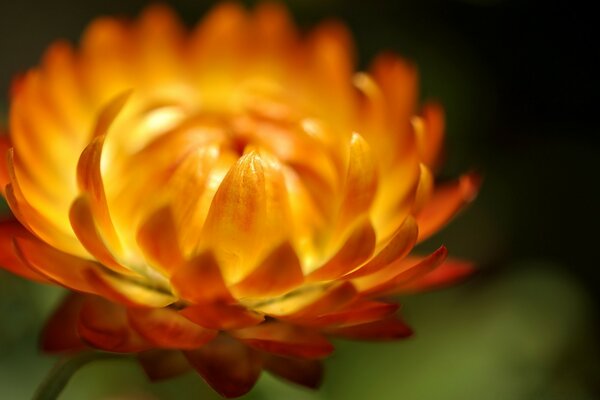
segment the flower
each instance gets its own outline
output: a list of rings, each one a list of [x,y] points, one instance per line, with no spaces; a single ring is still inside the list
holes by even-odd
[[[150,378],[162,379],[194,367],[218,393],[231,398],[251,390],[262,369],[312,388],[320,382],[320,361],[334,350],[327,337],[382,340],[408,337],[412,332],[396,313],[397,305],[380,297],[426,289],[457,279],[470,271],[469,263],[447,260],[444,246],[426,257],[408,256],[415,244],[431,236],[476,194],[479,179],[470,173],[453,182],[435,186],[433,176],[442,148],[443,114],[440,105],[426,104],[418,115],[416,69],[409,63],[389,53],[378,57],[368,72],[354,73],[352,42],[343,25],[328,22],[301,36],[282,7],[268,2],[249,12],[234,4],[225,3],[218,6],[189,34],[166,7],[150,7],[135,23],[104,17],[91,23],[78,50],[60,41],[49,48],[40,66],[16,79],[12,89],[8,133],[0,143],[4,162],[0,170],[0,187],[16,219],[0,223],[0,265],[31,280],[60,285],[72,290],[48,322],[43,334],[43,349],[50,352],[74,352],[89,346],[112,352],[136,353]]]

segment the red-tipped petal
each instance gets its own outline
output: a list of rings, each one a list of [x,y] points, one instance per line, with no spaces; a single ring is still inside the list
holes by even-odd
[[[342,310],[320,316],[308,322],[309,326],[321,327],[334,326],[353,325],[370,322],[381,319],[396,312],[399,308],[399,304],[365,300],[361,300],[350,304]]]
[[[264,320],[263,316],[244,307],[238,304],[214,303],[208,303],[189,306],[179,312],[193,322],[199,325],[209,329],[225,330],[242,328],[259,324]]]
[[[264,369],[277,376],[297,384],[313,389],[320,387],[322,380],[323,368],[322,363],[318,360],[299,359],[282,357],[271,355],[267,355],[264,360]]]
[[[417,240],[418,228],[416,222],[412,217],[408,216],[402,224],[397,230],[389,243],[372,259],[367,263],[358,269],[346,275],[345,278],[355,278],[368,275],[376,272],[384,268],[391,263],[406,256],[414,246]]]
[[[323,336],[318,331],[281,322],[268,322],[256,326],[230,332],[230,334],[239,340],[248,345],[259,350],[283,356],[310,359],[317,359],[325,357],[333,351],[333,347],[329,341]]]
[[[418,241],[422,241],[426,239],[436,232],[447,223],[466,205],[475,199],[481,183],[481,177],[475,173],[471,173],[461,176],[457,181],[437,187],[433,194],[422,210],[416,216],[416,220],[419,227],[419,236]]]
[[[131,308],[127,310],[130,324],[143,338],[155,345],[162,348],[183,349],[187,349],[191,350],[200,347],[216,337],[218,332],[201,327],[180,315],[176,311],[164,308]]]
[[[10,220],[0,221],[0,267],[24,278],[40,282],[48,282],[48,280],[24,263],[17,253],[14,243],[14,238],[19,238],[28,237],[33,238],[33,235],[22,226],[18,221]]]
[[[408,337],[412,335],[413,333],[412,329],[402,321],[394,317],[362,324],[342,327],[327,330],[327,333],[332,335],[354,340],[373,340],[377,341],[394,340]]]
[[[77,323],[82,306],[85,298],[82,294],[70,292],[62,301],[45,324],[41,337],[41,349],[46,352],[53,353],[69,352],[81,350],[86,347],[79,335],[77,329]]]
[[[233,287],[232,289],[236,297],[261,297],[281,295],[302,284],[304,279],[300,262],[295,251],[289,242],[285,242],[267,256],[265,260],[240,282]]]
[[[233,299],[223,279],[219,265],[212,252],[205,252],[200,254],[190,261],[174,271],[171,282],[180,297],[193,303],[203,304],[217,302],[231,302]]]
[[[151,381],[158,381],[172,378],[178,376],[191,370],[192,368],[185,357],[180,351],[166,350],[151,350],[139,353],[137,357],[145,373]]]
[[[144,340],[128,325],[126,309],[121,306],[98,297],[90,296],[85,299],[81,310],[77,328],[81,338],[94,347],[108,351],[122,353],[131,353],[148,350],[151,346]]]
[[[398,287],[395,293],[413,293],[422,291],[431,290],[450,285],[465,278],[474,272],[474,267],[472,262],[453,259],[448,259],[432,271],[423,276]]]
[[[402,260],[389,266],[386,270],[382,270],[381,272],[355,280],[354,283],[362,295],[376,296],[395,293],[396,290],[411,282],[424,276],[432,271],[440,265],[446,258],[449,251],[443,246],[427,257],[417,260],[411,258]]]
[[[258,379],[262,368],[262,360],[258,352],[227,336],[221,335],[211,342],[199,349],[192,351],[188,351],[184,353],[190,363],[213,389],[221,395],[227,398],[239,397],[251,390]]]
[[[299,310],[289,315],[285,316],[286,319],[302,321],[305,320],[310,320],[314,318],[340,309],[350,303],[357,298],[358,293],[354,285],[347,281],[337,284],[335,284],[329,288],[315,301],[304,306]]]

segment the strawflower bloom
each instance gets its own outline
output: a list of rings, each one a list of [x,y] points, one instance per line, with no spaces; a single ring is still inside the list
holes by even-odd
[[[330,337],[366,340],[387,340],[408,337],[412,330],[398,317],[396,304],[382,297],[428,289],[455,280],[471,271],[469,263],[447,260],[444,246],[424,258],[410,254],[415,244],[431,236],[476,195],[479,179],[473,174],[436,186],[433,175],[441,154],[444,119],[439,104],[417,105],[417,74],[413,65],[389,53],[376,58],[368,72],[355,73],[352,42],[343,25],[329,21],[301,36],[281,5],[266,3],[249,12],[235,4],[219,4],[198,26],[188,33],[166,7],[150,7],[135,22],[100,17],[86,30],[78,49],[59,41],[48,49],[40,65],[15,79],[11,92],[8,134],[1,136],[0,188],[15,218],[0,223],[0,266],[28,279],[67,287],[71,291],[45,326],[42,339],[43,350],[52,353],[74,353],[91,348],[136,355],[151,379],[165,379],[193,368],[221,395],[234,398],[250,390],[263,370],[310,388],[320,384],[321,360],[333,351]]]

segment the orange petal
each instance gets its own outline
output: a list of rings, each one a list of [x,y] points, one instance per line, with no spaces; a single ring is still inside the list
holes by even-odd
[[[81,196],[74,201],[70,210],[69,217],[73,230],[80,241],[87,250],[101,263],[108,268],[118,273],[128,275],[137,275],[136,273],[121,265],[115,258],[101,236],[96,225],[89,200],[86,196]]]
[[[394,235],[390,241],[376,256],[363,266],[345,276],[345,278],[355,278],[368,275],[377,272],[391,263],[406,256],[412,249],[416,242],[418,230],[417,224],[413,218],[408,216],[402,224],[396,231]]]
[[[228,282],[236,282],[246,276],[267,251],[283,241],[288,232],[288,218],[289,208],[286,189],[280,165],[272,156],[251,151],[239,159],[226,175],[214,197],[203,230],[203,234],[207,241],[204,245],[209,246],[215,250],[215,254],[221,264],[223,275]]]
[[[313,389],[317,389],[321,385],[323,369],[322,363],[318,360],[299,359],[282,357],[271,355],[264,356],[264,368],[271,373],[294,383]]]
[[[413,332],[410,327],[400,320],[395,317],[388,318],[363,324],[341,327],[327,330],[327,333],[336,336],[348,339],[359,340],[394,340],[404,338],[411,336]]]
[[[417,132],[417,142],[423,162],[430,168],[434,169],[439,165],[443,146],[445,122],[445,117],[443,107],[437,103],[428,103],[423,107],[422,114],[423,129]]]
[[[180,297],[188,301],[201,304],[217,302],[231,302],[233,299],[223,279],[219,265],[212,252],[205,252],[200,254],[190,261],[174,271],[171,282],[177,293]]]
[[[406,283],[398,287],[395,291],[395,293],[413,293],[422,291],[435,289],[449,285],[461,280],[468,276],[474,272],[474,267],[472,262],[453,259],[448,259],[432,271],[421,277]]]
[[[299,358],[316,359],[322,358],[330,354],[333,350],[332,344],[323,336],[318,331],[296,326],[281,322],[268,322],[256,326],[229,332],[234,337],[255,349],[282,356]]]
[[[32,236],[28,237],[14,238],[14,244],[17,255],[22,263],[49,280],[71,289],[78,291],[89,293],[96,293],[95,289],[90,284],[86,278],[87,271],[100,269],[99,265],[91,261],[85,260],[62,252],[40,241]]]
[[[350,143],[349,156],[349,161],[346,178],[342,203],[340,212],[340,216],[342,227],[368,211],[374,199],[377,186],[377,168],[375,160],[368,143],[357,133],[353,133]]]
[[[180,315],[176,311],[164,308],[130,308],[128,311],[128,317],[131,325],[143,338],[155,345],[162,348],[183,349],[187,349],[191,350],[200,347],[216,337],[217,331],[206,329],[197,325]]]
[[[358,225],[350,234],[348,238],[339,251],[326,263],[311,273],[306,278],[308,282],[312,282],[336,279],[354,269],[370,258],[375,248],[376,236],[374,229],[369,220],[366,220]]]
[[[304,280],[302,269],[298,257],[289,242],[285,242],[278,247],[247,276],[240,282],[233,287],[232,290],[236,297],[264,297],[281,295],[302,284]]]
[[[166,350],[151,350],[139,353],[137,357],[148,378],[152,381],[158,381],[173,378],[189,371],[192,367],[182,353],[178,351]]]
[[[426,239],[436,232],[467,204],[475,199],[481,183],[481,179],[479,175],[475,173],[472,173],[461,176],[457,181],[437,187],[431,198],[416,217],[417,223],[419,227],[419,242]]]
[[[168,288],[151,286],[152,282],[144,280],[136,280],[112,274],[104,273],[100,270],[90,270],[85,271],[85,278],[93,289],[95,293],[103,297],[126,306],[137,307],[167,307],[178,300],[170,293]]]
[[[443,246],[422,260],[404,259],[392,264],[387,268],[379,272],[353,281],[359,291],[363,295],[375,295],[379,296],[385,294],[395,293],[397,288],[401,287],[406,284],[427,274],[440,265],[446,258],[448,253],[446,248]]]
[[[169,208],[161,208],[148,218],[141,226],[137,235],[137,242],[149,262],[164,271],[172,271],[184,263],[183,256],[177,238],[178,233],[172,213]]]
[[[79,336],[94,347],[108,351],[122,353],[130,353],[148,350],[151,346],[145,341],[133,330],[129,327],[125,308],[116,304],[95,296],[90,296],[85,298],[77,325]]]
[[[23,227],[19,222],[12,220],[0,221],[0,267],[1,267],[13,273],[28,279],[40,282],[49,282],[43,275],[41,275],[34,270],[30,268],[27,264],[23,262],[17,253],[13,243],[15,238],[19,238],[28,237],[33,238],[32,234]]]
[[[72,292],[66,295],[58,307],[53,313],[46,323],[41,336],[41,348],[44,352],[53,353],[76,351],[82,350],[86,347],[84,343],[81,339],[77,331],[77,323],[82,306],[85,298],[82,294]]]
[[[187,318],[191,321],[199,325],[209,329],[225,330],[242,328],[259,324],[264,320],[263,316],[244,307],[238,304],[213,303],[207,304],[189,306],[180,311],[181,315]]]
[[[421,211],[430,199],[434,189],[434,178],[430,170],[425,164],[421,163],[420,165],[419,180],[416,190],[414,198],[413,206],[411,211],[413,215]]]
[[[397,311],[400,305],[393,303],[387,303],[375,301],[362,300],[350,304],[343,309],[335,312],[319,316],[308,323],[311,326],[319,327],[334,326],[355,325],[370,322],[381,319]]]
[[[203,347],[193,351],[188,351],[184,353],[190,363],[213,389],[221,395],[227,398],[239,397],[248,392],[254,385],[258,379],[262,368],[262,361],[259,353],[226,335],[221,335]]]
[[[282,317],[296,321],[309,321],[317,317],[340,309],[356,299],[357,293],[356,289],[353,284],[347,281],[331,286],[315,301],[303,306],[297,311],[291,314]]]
[[[107,202],[101,170],[101,161],[104,144],[106,136],[102,135],[94,138],[81,154],[77,168],[77,177],[81,191],[87,196],[95,224],[102,239],[112,251],[112,253],[120,254],[121,250],[121,244],[113,224],[110,214]]]

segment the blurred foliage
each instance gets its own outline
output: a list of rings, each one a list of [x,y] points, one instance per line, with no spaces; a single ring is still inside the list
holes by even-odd
[[[454,256],[476,260],[481,272],[459,287],[402,299],[404,315],[416,330],[416,337],[403,342],[370,344],[339,341],[335,355],[326,362],[326,378],[322,390],[313,392],[287,385],[266,374],[246,399],[335,400],[340,399],[415,400],[586,400],[600,397],[597,287],[600,277],[593,255],[597,237],[599,198],[592,185],[598,149],[594,141],[598,129],[585,106],[595,102],[598,80],[591,77],[589,21],[577,4],[565,8],[560,3],[498,0],[409,0],[395,1],[289,0],[296,21],[306,28],[330,16],[348,23],[357,41],[359,67],[364,68],[378,51],[393,50],[416,61],[421,74],[422,98],[439,100],[447,110],[447,163],[441,175],[445,177],[473,167],[482,170],[486,179],[478,200],[452,224],[419,248],[423,252],[445,243]],[[11,76],[35,64],[49,43],[61,37],[76,41],[87,22],[101,14],[136,15],[147,1],[92,0],[87,2],[22,0],[0,3],[0,91],[7,93]],[[56,359],[37,353],[37,337],[44,320],[62,293],[60,289],[33,284],[0,271],[0,399],[28,399]],[[133,360],[101,361],[79,371],[62,396],[63,400],[138,399],[217,399],[216,395],[193,373],[168,382],[150,384]],[[187,23],[192,24],[214,3],[210,1],[169,1]],[[0,96],[0,123],[6,120],[8,96]],[[0,201],[0,214],[7,210]]]

